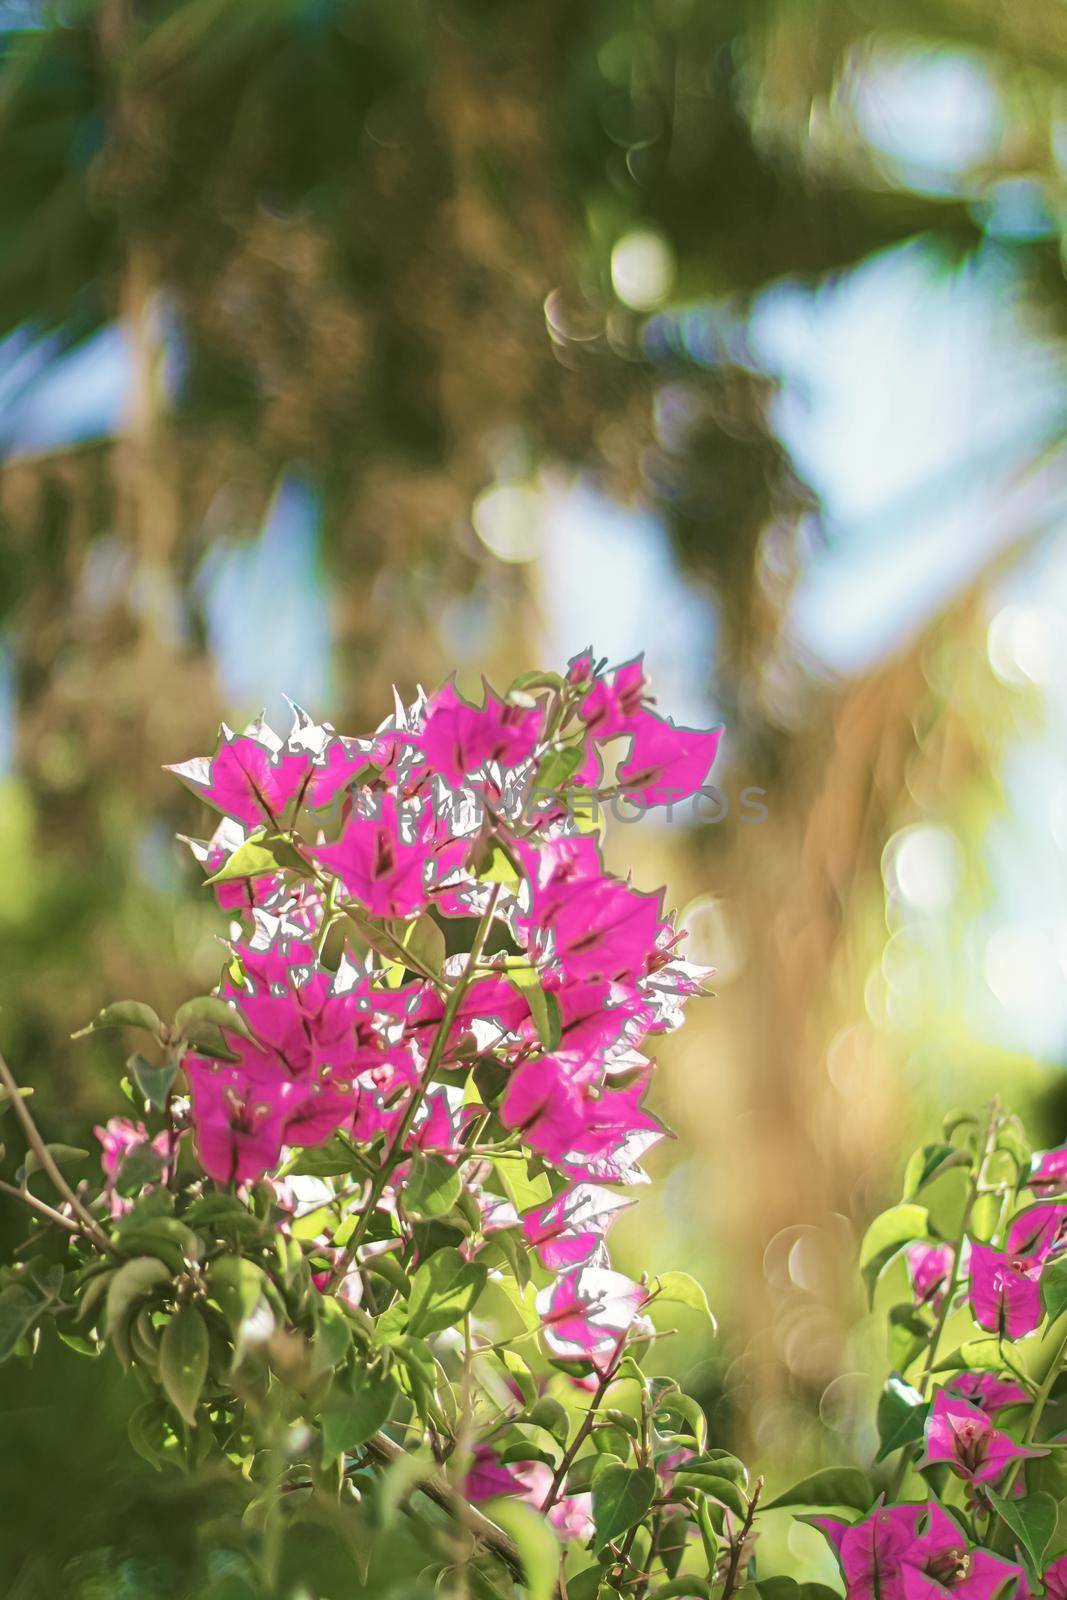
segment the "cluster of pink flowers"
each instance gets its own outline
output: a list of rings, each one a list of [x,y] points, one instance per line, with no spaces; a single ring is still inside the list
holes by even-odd
[[[973,1545],[956,1519],[937,1502],[880,1506],[854,1525],[831,1517],[811,1518],[833,1544],[841,1564],[849,1600],[942,1600],[946,1594],[965,1600],[1024,1600],[1029,1592],[1023,1567]]]
[[[1010,1341],[1024,1337],[1038,1328],[1044,1317],[1040,1284],[1045,1267],[1067,1249],[1067,1201],[1051,1200],[1029,1206],[1010,1221],[1003,1250],[977,1240],[966,1240],[961,1255],[959,1281],[966,1286],[973,1316],[980,1327]],[[916,1304],[928,1304],[938,1312],[955,1278],[955,1250],[947,1243],[917,1242],[908,1247],[907,1258]],[[1067,1190],[1067,1147],[1037,1154],[1028,1185],[1042,1196],[1054,1196]]]
[[[680,728],[652,710],[640,660],[605,674],[584,654],[561,676],[472,706],[451,685],[396,710],[371,736],[346,738],[298,710],[284,741],[260,720],[241,735],[223,727],[217,753],[171,768],[223,818],[209,842],[190,842],[236,924],[220,993],[243,1019],[221,1058],[191,1049],[183,1056],[197,1155],[205,1172],[221,1183],[250,1184],[276,1171],[292,1147],[318,1145],[341,1130],[389,1174],[372,1203],[395,1216],[416,1150],[458,1165],[483,1215],[482,1235],[510,1227],[554,1276],[536,1297],[546,1345],[557,1358],[584,1360],[603,1372],[618,1356],[648,1297],[647,1288],[610,1269],[604,1237],[626,1199],[616,1188],[646,1181],[640,1160],[665,1131],[644,1104],[653,1068],[640,1042],[680,1024],[682,1004],[708,977],[680,954],[681,938],[657,895],[642,892],[607,871],[579,798],[615,793],[643,806],[671,805],[695,793],[707,779],[720,734]],[[521,1211],[491,1188],[476,1136],[488,1127],[498,1150],[511,1148],[550,1176],[550,1199]],[[429,925],[459,950],[433,971],[407,950],[409,934]],[[372,948],[359,957],[348,942],[330,969],[322,961],[330,928],[343,922]],[[490,1062],[496,1087],[474,1089],[476,1067]],[[604,772],[614,741],[625,741],[613,775]]]

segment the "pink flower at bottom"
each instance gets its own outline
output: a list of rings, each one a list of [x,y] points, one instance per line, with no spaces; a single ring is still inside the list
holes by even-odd
[[[947,1600],[1025,1600],[1028,1592],[1022,1568],[983,1549],[971,1547],[961,1527],[939,1504],[930,1503],[880,1507],[853,1525],[831,1517],[810,1519],[835,1548],[845,1578],[847,1600]]]

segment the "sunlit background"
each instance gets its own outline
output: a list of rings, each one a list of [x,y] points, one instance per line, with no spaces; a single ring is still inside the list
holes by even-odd
[[[2,1047],[60,1139],[120,1108],[118,1047],[72,1044],[67,1035],[108,998],[136,995],[164,1010],[217,977],[220,920],[172,836],[203,821],[159,767],[211,748],[217,722],[297,700],[349,732],[367,731],[403,692],[456,670],[467,688],[593,647],[616,661],[644,651],[663,709],[683,722],[725,722],[717,809],[611,829],[610,858],[649,888],[665,881],[718,992],[662,1050],[655,1105],[680,1134],[654,1161],[659,1181],[616,1230],[622,1266],[699,1268],[723,1323],[714,1346],[683,1329],[659,1354],[707,1403],[719,1442],[739,1444],[771,1475],[832,1458],[870,1460],[883,1339],[853,1280],[857,1235],[896,1183],[903,1152],[950,1108],[1001,1090],[1051,1143],[1067,1137],[1067,539],[1067,354],[1062,251],[1067,215],[1067,12],[1037,0],[856,1],[546,0],[100,0],[94,4],[0,3],[0,982]],[[122,1444],[125,1389],[57,1352],[34,1381],[4,1373],[0,1450],[30,1465],[0,1513],[0,1581],[25,1600],[48,1595],[61,1563],[120,1537],[94,1489]],[[89,1442],[59,1484],[56,1458],[72,1428]],[[821,1559],[801,1527],[796,1561]]]

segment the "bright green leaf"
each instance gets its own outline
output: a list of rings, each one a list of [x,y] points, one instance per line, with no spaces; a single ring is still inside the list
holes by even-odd
[[[861,1246],[859,1266],[872,1297],[877,1279],[888,1263],[907,1243],[930,1236],[929,1214],[925,1207],[908,1203],[894,1206],[874,1219],[866,1233]]]
[[[683,1305],[699,1312],[708,1320],[713,1331],[717,1331],[717,1324],[709,1304],[705,1290],[694,1277],[683,1271],[671,1271],[656,1275],[653,1292],[655,1302],[665,1302]]]
[[[438,1251],[419,1267],[412,1279],[408,1325],[411,1335],[422,1338],[455,1325],[474,1306],[486,1282],[487,1270],[482,1264],[465,1260],[453,1246]]]

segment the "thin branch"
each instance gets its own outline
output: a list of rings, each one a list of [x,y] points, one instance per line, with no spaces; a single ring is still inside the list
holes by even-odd
[[[749,1535],[765,1481],[761,1477],[756,1480],[752,1495],[749,1501],[744,1521],[737,1537],[732,1541],[730,1561],[726,1574],[725,1583],[720,1600],[729,1600],[736,1590],[740,1564],[746,1541]]]
[[[514,1576],[522,1582],[524,1576],[522,1564],[516,1547],[508,1535],[473,1505],[466,1503],[464,1510],[464,1521],[468,1530],[495,1555],[506,1564]],[[450,1516],[456,1517],[456,1490],[442,1475],[435,1475],[417,1484],[418,1489]],[[380,1465],[387,1466],[406,1455],[405,1450],[380,1432],[374,1435],[365,1447],[367,1453]]]
[[[26,1189],[22,1189],[0,1179],[0,1191],[20,1200],[32,1210],[47,1218],[51,1222],[73,1235],[83,1238],[83,1231],[79,1224],[73,1221]]]
[[[8,1096],[28,1142],[43,1169],[58,1191],[71,1207],[81,1232],[101,1250],[112,1253],[112,1246],[105,1233],[68,1183],[51,1154],[26,1106],[17,1084],[1,1052],[0,1055],[0,1081]]]

